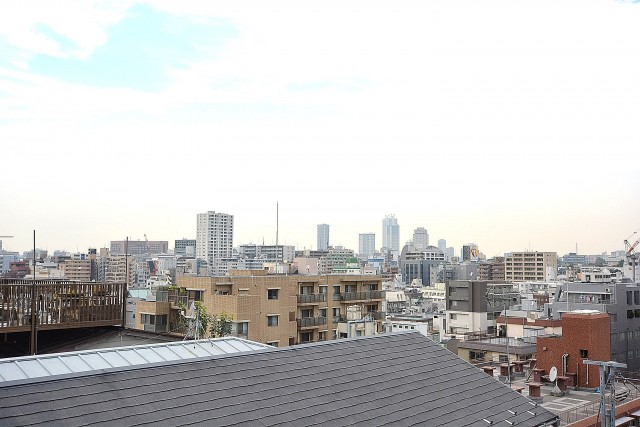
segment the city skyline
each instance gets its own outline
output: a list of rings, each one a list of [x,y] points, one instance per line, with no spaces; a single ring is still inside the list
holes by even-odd
[[[457,250],[471,241],[488,257],[525,249],[593,254],[624,249],[624,241],[640,230],[640,192],[635,184],[639,169],[632,163],[640,154],[636,122],[639,111],[640,87],[636,40],[640,39],[640,3],[629,1],[584,1],[516,3],[507,1],[426,3],[412,0],[399,5],[381,1],[327,2],[310,5],[287,1],[241,4],[123,0],[118,2],[70,2],[23,1],[4,6],[0,18],[0,128],[2,183],[0,187],[0,236],[6,250],[23,251],[33,249],[33,229],[37,248],[72,252],[107,246],[111,240],[169,240],[196,237],[196,214],[210,210],[235,216],[234,246],[245,243],[287,244],[313,250],[317,241],[317,223],[331,226],[330,245],[357,249],[359,234],[373,232],[382,243],[382,219],[392,212],[399,222],[401,248],[418,226],[427,229],[431,243],[443,239]]]

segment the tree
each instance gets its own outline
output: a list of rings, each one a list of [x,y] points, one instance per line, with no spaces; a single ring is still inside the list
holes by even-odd
[[[210,316],[210,322],[211,326],[209,331],[212,337],[222,337],[230,335],[232,330],[232,324],[233,316],[223,311],[218,315],[214,314]]]
[[[213,316],[208,314],[205,305],[200,301],[196,301],[194,305],[195,305],[196,317],[198,320],[198,331],[197,336],[200,338],[204,338],[207,332],[209,324],[211,323]]]

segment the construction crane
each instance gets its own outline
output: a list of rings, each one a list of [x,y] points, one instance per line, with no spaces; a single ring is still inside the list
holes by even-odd
[[[635,252],[635,249],[640,242],[640,238],[638,239],[632,244],[628,240],[638,232],[637,232],[632,233],[628,238],[624,240],[625,248],[625,255],[632,267],[633,283],[637,282],[636,281],[636,261],[638,257],[638,253]]]

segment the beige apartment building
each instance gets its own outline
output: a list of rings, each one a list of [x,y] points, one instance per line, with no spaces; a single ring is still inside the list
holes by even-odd
[[[514,252],[505,254],[505,280],[509,282],[546,281],[557,280],[557,252]]]
[[[71,281],[91,282],[91,273],[92,259],[68,259],[61,263],[60,266],[61,272],[62,270],[63,277]]]
[[[229,313],[233,320],[232,335],[254,341],[280,347],[302,343],[322,341],[350,336],[369,335],[382,332],[382,323],[385,317],[381,307],[384,296],[381,277],[369,275],[270,275],[264,270],[232,270],[229,276],[213,277],[199,277],[181,276],[177,278],[177,285],[165,291],[158,291],[155,302],[139,301],[136,306],[136,328],[158,332],[170,332],[175,330],[180,317],[181,307],[190,307],[192,301],[202,301],[209,314]]]

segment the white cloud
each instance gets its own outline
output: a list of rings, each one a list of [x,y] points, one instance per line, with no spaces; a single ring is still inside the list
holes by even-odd
[[[42,54],[59,57],[69,57],[86,58],[97,48],[105,44],[108,39],[106,31],[110,26],[115,24],[123,19],[126,11],[133,2],[128,0],[66,0],[62,3],[43,0],[23,0],[14,2],[8,2],[3,5],[0,15],[0,37],[4,37],[9,44],[21,50],[21,56],[23,60],[35,54]],[[67,39],[74,46],[70,47],[61,45],[59,41],[47,34],[46,30],[51,30]]]

